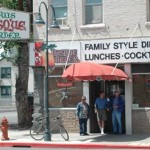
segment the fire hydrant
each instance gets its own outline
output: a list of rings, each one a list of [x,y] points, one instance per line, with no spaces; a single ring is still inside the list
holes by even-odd
[[[2,132],[2,136],[1,140],[9,140],[8,135],[8,122],[7,118],[4,117],[2,120],[0,128]]]

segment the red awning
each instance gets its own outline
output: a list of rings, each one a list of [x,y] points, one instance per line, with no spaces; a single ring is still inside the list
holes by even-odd
[[[78,81],[87,81],[100,80],[124,80],[128,79],[128,77],[125,72],[120,69],[115,68],[115,67],[107,65],[103,65],[90,62],[78,62],[80,63],[75,63],[69,66],[63,73],[62,78],[66,78],[67,80]]]

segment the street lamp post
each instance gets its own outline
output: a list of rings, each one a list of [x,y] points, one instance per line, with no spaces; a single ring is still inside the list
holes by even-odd
[[[48,5],[48,7],[45,2],[41,2],[39,6],[38,18],[36,19],[35,24],[39,25],[43,25],[46,24],[46,41],[44,48],[46,49],[46,60],[45,81],[45,100],[44,98],[45,102],[44,102],[45,118],[46,118],[45,125],[44,140],[47,141],[51,141],[51,135],[49,127],[50,122],[49,121],[49,101],[48,103],[49,99],[49,87],[48,72],[48,61],[49,63],[48,56],[49,47],[48,44],[48,28],[49,30],[48,25],[48,11],[50,7],[52,8],[53,16],[53,21],[50,27],[51,28],[59,28],[59,26],[56,21],[55,12],[54,7],[52,5]],[[41,6],[44,5],[46,12],[46,23],[44,21],[41,15]]]

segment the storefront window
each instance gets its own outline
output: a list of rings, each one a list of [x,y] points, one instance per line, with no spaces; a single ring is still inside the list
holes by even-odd
[[[72,108],[76,107],[78,102],[81,101],[81,97],[83,93],[83,83],[81,82],[77,82],[67,81],[61,78],[62,72],[63,72],[63,68],[59,67],[60,68],[55,68],[55,69],[51,74],[49,80],[49,106],[53,108],[59,108],[63,107]]]
[[[150,107],[150,74],[134,74],[133,77],[133,102],[134,106],[136,104],[137,107]]]
[[[120,93],[123,97],[125,94],[125,85],[124,81],[105,81],[105,88],[106,96],[110,96],[110,97],[114,95],[114,91],[117,89],[121,90],[120,91]]]

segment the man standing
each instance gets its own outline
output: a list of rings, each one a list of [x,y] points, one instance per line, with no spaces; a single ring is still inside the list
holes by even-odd
[[[80,101],[77,105],[77,112],[76,110],[77,116],[79,121],[80,133],[81,136],[85,135],[89,135],[87,132],[87,121],[89,117],[90,109],[89,105],[86,103],[86,97],[84,96],[81,97],[81,103]]]
[[[100,91],[100,97],[97,98],[95,102],[95,109],[97,114],[97,118],[98,124],[102,135],[103,134],[104,134],[105,121],[107,120],[107,115],[106,110],[110,110],[108,108],[108,102],[106,98],[105,99],[105,95],[104,91]]]
[[[124,111],[124,107],[125,107],[124,101],[122,96],[120,96],[120,92],[119,90],[115,90],[114,95],[114,96],[111,101],[112,109],[112,117],[113,133],[115,134],[120,133],[118,134],[122,134],[122,112]]]

